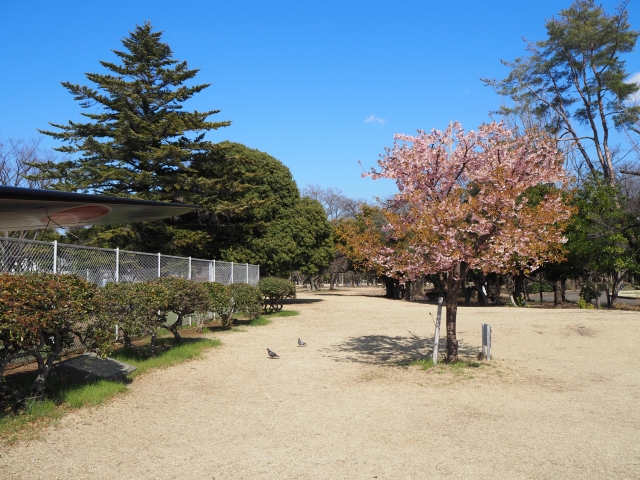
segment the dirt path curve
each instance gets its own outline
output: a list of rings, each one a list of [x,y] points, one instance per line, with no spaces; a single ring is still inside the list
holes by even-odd
[[[278,318],[269,325],[219,335],[224,344],[201,359],[137,378],[129,393],[103,406],[67,415],[35,441],[0,448],[0,479],[159,479],[416,478],[640,478],[640,314],[624,312],[461,307],[458,312],[461,349],[468,355],[475,355],[479,348],[481,323],[491,323],[494,333],[493,362],[480,367],[441,372],[393,365],[426,354],[431,342],[420,343],[406,329],[425,339],[432,334],[434,306],[386,300],[372,296],[381,291],[356,289],[336,295],[302,293],[299,316]],[[266,346],[280,354],[279,361],[267,358]],[[308,342],[306,349],[295,346],[298,336]]]

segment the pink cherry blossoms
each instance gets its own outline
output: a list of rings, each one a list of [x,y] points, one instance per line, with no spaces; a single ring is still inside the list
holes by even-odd
[[[463,263],[467,269],[481,269],[486,272],[506,272],[525,265],[530,271],[557,255],[563,242],[562,228],[572,211],[564,202],[559,188],[550,188],[539,202],[528,202],[527,190],[538,185],[562,187],[569,181],[563,167],[563,157],[552,138],[540,131],[528,131],[522,136],[496,122],[482,125],[478,130],[465,133],[458,122],[443,132],[435,130],[429,133],[419,131],[417,136],[396,135],[393,148],[388,148],[378,163],[381,170],[364,174],[375,178],[395,179],[399,190],[385,214],[388,224],[385,229],[389,237],[404,247],[399,249],[379,246],[376,251],[366,252],[369,258],[389,272],[403,272],[405,279],[413,279],[422,274],[452,272]]]

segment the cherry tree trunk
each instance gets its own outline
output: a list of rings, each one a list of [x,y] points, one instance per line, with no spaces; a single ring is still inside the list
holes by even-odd
[[[521,299],[527,296],[522,294],[525,291],[524,286],[524,282],[525,278],[523,270],[519,270],[515,276],[514,281],[514,298],[518,303],[518,299],[523,300]]]
[[[468,268],[467,264],[463,262],[462,264],[458,264],[452,271],[448,272],[446,282],[447,286],[446,307],[447,352],[446,361],[450,363],[458,361],[458,346],[456,326],[458,299],[467,274]]]
[[[554,300],[554,306],[561,306],[563,305],[562,298],[562,291],[561,284],[559,280],[558,280],[553,283]]]

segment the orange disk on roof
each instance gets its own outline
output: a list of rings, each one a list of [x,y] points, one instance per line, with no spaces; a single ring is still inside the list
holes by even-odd
[[[48,217],[44,217],[41,221],[45,223],[48,222],[49,218],[54,222],[64,225],[80,223],[86,222],[93,219],[101,217],[109,213],[111,209],[103,205],[84,205],[86,206],[75,207],[63,210],[53,213]]]

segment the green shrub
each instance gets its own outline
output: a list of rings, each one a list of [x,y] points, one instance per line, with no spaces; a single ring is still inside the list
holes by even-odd
[[[104,355],[109,351],[112,338],[112,322],[106,315],[102,315],[98,307],[98,291],[96,286],[76,275],[34,274],[21,275],[5,274],[0,275],[0,384],[3,390],[19,398],[24,398],[24,392],[11,389],[2,382],[5,367],[12,358],[27,355],[35,357],[37,361],[39,372],[30,390],[40,397],[43,393],[45,384],[54,362],[64,349],[71,347],[76,336],[86,345]]]
[[[229,286],[229,289],[236,312],[244,313],[249,319],[253,319],[259,316],[262,304],[263,298],[261,291],[256,287],[243,283],[235,283]]]
[[[152,333],[156,328],[158,307],[155,311],[144,308],[146,303],[150,303],[151,297],[147,288],[150,284],[109,283],[101,289],[102,297],[101,309],[119,326],[119,337],[122,336],[123,342],[127,347],[133,347],[131,342],[133,338]]]
[[[579,298],[583,299],[585,303],[589,303],[593,300],[597,300],[601,294],[593,285],[586,284],[582,286],[580,291]]]
[[[229,286],[215,282],[204,282],[203,286],[207,292],[208,300],[208,309],[216,315],[220,319],[222,326],[229,326],[231,319],[235,312],[235,308]]]
[[[267,277],[260,280],[258,284],[258,287],[265,299],[264,304],[265,311],[270,310],[279,312],[283,307],[281,300],[287,298],[296,298],[296,289],[294,284],[288,280],[274,277]]]
[[[153,286],[160,286],[166,289],[166,294],[159,295],[160,305],[158,317],[160,325],[165,325],[167,329],[173,333],[177,344],[182,344],[182,339],[178,332],[178,327],[182,325],[185,317],[192,314],[206,310],[209,303],[209,296],[205,287],[200,283],[179,277],[164,277],[148,282]],[[175,313],[177,319],[172,323],[167,325],[169,312]]]
[[[585,299],[581,297],[579,297],[577,302],[577,306],[582,309],[591,309],[595,307],[589,302],[585,301]]]

